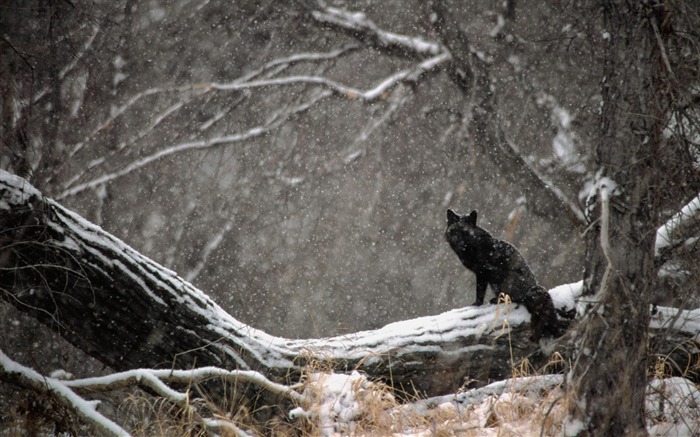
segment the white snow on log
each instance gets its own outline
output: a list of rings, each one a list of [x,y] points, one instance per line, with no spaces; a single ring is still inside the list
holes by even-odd
[[[575,283],[560,285],[549,290],[549,293],[552,299],[555,308],[567,311],[576,308],[576,301],[581,295],[583,291],[583,280]]]
[[[0,199],[0,210],[10,210],[12,205],[21,204],[28,204],[29,199],[35,196],[40,199],[42,198],[42,194],[24,179],[3,170],[0,170],[0,190],[4,191],[8,194],[3,194],[4,198]]]
[[[398,351],[397,356],[402,356],[401,350],[405,348],[406,353],[427,352],[442,352],[440,345],[451,341],[456,342],[463,338],[506,334],[509,328],[529,321],[530,315],[523,306],[501,304],[459,308],[437,315],[423,317],[392,323],[378,329],[334,337],[309,340],[294,340],[287,345],[295,349],[305,349],[318,352],[332,351],[334,359],[355,359],[367,356],[365,363],[369,365],[376,361],[382,360],[382,354],[393,350]],[[462,353],[466,350],[493,349],[491,345],[475,344],[461,349]]]
[[[686,333],[696,337],[696,341],[700,335],[700,308],[688,311],[670,307],[655,307],[655,314],[651,315],[650,326],[653,329],[661,329],[668,328],[670,323],[673,329],[683,333]]]
[[[493,396],[498,397],[505,393],[511,393],[516,392],[521,394],[536,393],[562,385],[564,382],[564,375],[548,374],[546,375],[540,375],[514,378],[495,382],[479,388],[453,394],[428,398],[414,402],[411,407],[419,414],[426,414],[429,409],[436,405],[440,405],[447,402],[455,404],[462,408],[471,405],[480,403]]]
[[[677,243],[673,236],[675,230],[700,219],[700,193],[694,198],[657,230],[656,237],[655,253],[657,257],[662,250]]]

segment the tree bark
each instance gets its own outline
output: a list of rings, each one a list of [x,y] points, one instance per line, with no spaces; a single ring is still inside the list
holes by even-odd
[[[579,436],[614,435],[646,435],[644,405],[647,382],[650,305],[654,280],[657,274],[654,263],[655,231],[658,220],[658,205],[653,186],[659,181],[655,159],[658,155],[660,133],[665,123],[656,92],[656,44],[651,24],[652,8],[644,2],[603,1],[604,29],[607,33],[602,42],[605,51],[600,136],[595,157],[600,169],[595,200],[588,211],[594,224],[587,234],[587,251],[584,281],[584,298],[590,302],[578,329],[572,370],[568,382],[570,401],[567,434]]]

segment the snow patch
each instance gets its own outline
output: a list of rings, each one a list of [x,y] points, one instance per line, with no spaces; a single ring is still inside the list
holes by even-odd
[[[73,374],[63,369],[57,369],[53,371],[48,375],[52,378],[62,380],[71,380],[75,377],[74,376]]]
[[[583,422],[577,419],[566,419],[563,425],[563,435],[570,436],[577,435],[585,429],[585,426]]]
[[[653,329],[663,329],[670,321],[673,325],[673,329],[690,334],[694,336],[700,331],[700,308],[689,311],[670,307],[655,307],[655,314],[651,315],[650,326]]]
[[[116,72],[113,77],[112,82],[113,86],[115,87],[122,82],[128,77],[127,75],[121,72]]]
[[[555,308],[567,311],[576,307],[576,299],[582,295],[583,291],[583,281],[570,284],[564,284],[553,288],[549,290],[549,293],[552,298]]]
[[[674,243],[673,234],[678,228],[685,226],[695,221],[700,213],[700,194],[694,198],[657,230],[656,237],[655,253],[658,257],[660,251],[670,246]]]
[[[24,179],[8,172],[4,170],[0,170],[0,192],[6,192],[2,194],[3,200],[0,200],[0,209],[7,210],[11,209],[11,205],[29,205],[29,199],[35,197],[40,199],[42,196],[40,192],[31,185]]]
[[[388,391],[379,389],[377,384],[371,382],[363,375],[354,370],[350,375],[331,373],[313,373],[309,375],[309,383],[306,388],[305,395],[314,401],[308,411],[300,407],[290,410],[290,417],[309,417],[317,423],[320,435],[326,436],[347,435],[353,435],[357,427],[357,422],[371,410],[370,404],[381,406],[383,404],[387,407],[394,403],[394,398]],[[391,419],[386,412],[386,418],[389,422]]]
[[[595,186],[603,202],[606,202],[610,200],[610,197],[618,193],[618,187],[615,181],[610,178],[606,176],[602,176],[597,179]]]
[[[700,392],[694,384],[685,378],[674,377],[666,379],[653,379],[647,387],[646,406],[647,417],[649,422],[648,429],[651,435],[695,436],[700,435]]]

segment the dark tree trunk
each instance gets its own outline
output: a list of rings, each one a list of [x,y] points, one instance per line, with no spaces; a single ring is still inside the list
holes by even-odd
[[[587,250],[583,297],[590,300],[585,315],[579,323],[572,370],[568,382],[570,401],[567,434],[581,436],[614,435],[645,435],[644,402],[647,383],[649,327],[649,310],[655,276],[654,253],[658,208],[654,189],[659,179],[656,167],[661,129],[665,124],[662,111],[664,106],[656,92],[657,45],[652,25],[652,8],[645,2],[603,1],[604,28],[608,33],[603,36],[605,62],[602,89],[601,131],[595,157],[600,169],[596,196],[589,209],[590,219],[594,224],[587,234]]]

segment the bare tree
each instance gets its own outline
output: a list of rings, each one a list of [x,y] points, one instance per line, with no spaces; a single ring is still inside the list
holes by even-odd
[[[671,205],[686,201],[682,190],[675,189],[677,173],[684,174],[697,164],[680,158],[697,152],[697,146],[675,128],[678,119],[696,119],[697,111],[686,112],[687,95],[692,94],[697,78],[677,76],[687,66],[683,48],[694,51],[691,62],[698,61],[697,47],[688,48],[685,32],[694,32],[688,25],[697,19],[696,10],[688,21],[681,18],[688,9],[684,4],[641,2],[633,4],[611,1],[595,5],[602,9],[604,33],[600,36],[604,51],[603,104],[601,110],[600,140],[595,150],[595,157],[600,169],[589,213],[594,226],[588,231],[584,297],[588,303],[576,337],[576,353],[568,383],[570,397],[568,433],[572,435],[646,435],[644,410],[647,381],[650,305],[653,301],[653,289],[659,266],[655,261],[657,237],[655,230],[664,211]]]

